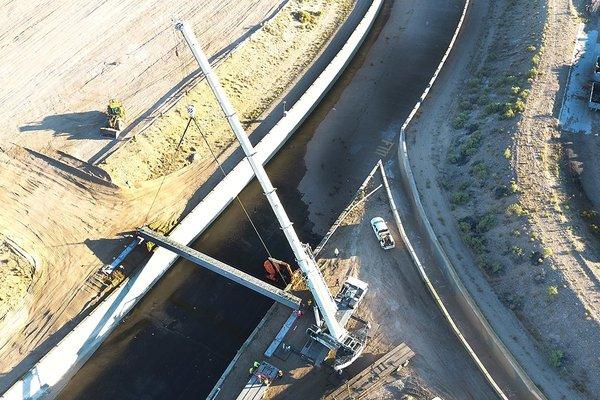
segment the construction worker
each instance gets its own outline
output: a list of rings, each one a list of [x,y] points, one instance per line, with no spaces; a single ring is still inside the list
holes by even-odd
[[[254,361],[253,365],[249,370],[249,375],[253,375],[256,370],[260,367],[260,363],[258,361]]]

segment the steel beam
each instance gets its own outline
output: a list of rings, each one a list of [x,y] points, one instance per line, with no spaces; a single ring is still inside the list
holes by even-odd
[[[300,308],[301,299],[287,292],[254,277],[233,267],[187,246],[177,242],[146,227],[143,227],[138,230],[138,235],[142,238],[173,252],[182,257],[194,263],[229,279],[270,298],[286,306],[296,310]]]

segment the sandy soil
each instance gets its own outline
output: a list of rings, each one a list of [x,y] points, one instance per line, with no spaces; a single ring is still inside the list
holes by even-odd
[[[85,152],[89,143],[85,141],[72,148],[41,134],[37,136],[17,135],[19,143],[35,148],[44,147],[41,153],[13,144],[6,137],[0,149],[0,184],[3,189],[0,193],[0,232],[38,261],[33,277],[21,273],[19,287],[28,287],[24,302],[10,306],[19,318],[5,318],[0,324],[0,332],[4,342],[0,344],[0,384],[5,385],[25,370],[46,349],[62,337],[66,323],[82,316],[81,312],[95,304],[102,292],[115,284],[103,280],[98,270],[115,257],[127,242],[118,235],[147,223],[166,231],[199,200],[198,187],[217,169],[214,162],[198,156],[206,154],[206,149],[195,151],[187,141],[177,155],[165,156],[166,152],[174,149],[173,142],[185,122],[177,111],[189,101],[185,98],[173,108],[172,112],[156,122],[159,126],[152,136],[164,135],[167,139],[160,143],[162,151],[146,154],[133,142],[117,151],[107,165],[124,174],[123,182],[135,175],[138,179],[133,187],[118,187],[104,170],[60,151]],[[224,66],[229,74],[238,69],[242,75],[257,65],[248,63],[253,52],[265,52],[273,46],[268,56],[261,53],[260,76],[276,75],[279,82],[261,80],[260,100],[253,93],[258,89],[250,85],[239,91],[237,76],[227,74],[223,80],[227,91],[234,93],[237,104],[251,104],[243,110],[258,118],[312,60],[318,50],[350,11],[352,1],[335,2],[311,1],[292,1],[280,12],[284,17],[275,21],[257,43],[251,41],[238,48],[240,58],[229,58]],[[244,8],[232,10],[228,4],[196,5],[193,10],[211,10],[221,16],[231,14],[243,18],[231,25],[214,23],[216,31],[207,30],[199,36],[207,41],[214,38],[209,47],[221,44],[240,32],[239,21],[260,22],[270,8],[259,2],[243,2],[234,7],[249,7],[254,10],[247,14]],[[144,164],[135,161],[141,158],[154,168],[167,160],[171,173],[164,179],[150,179],[153,175],[146,172],[138,175]],[[64,37],[54,28],[59,11],[37,22],[39,30],[49,29],[49,39],[69,41],[71,36]],[[72,101],[80,101],[72,110],[89,104],[77,97],[87,90],[79,79],[87,74],[82,72],[69,83],[79,88]],[[302,23],[292,20],[290,15],[297,10],[311,10],[314,15],[312,22]],[[47,85],[34,94],[42,96],[66,76],[61,73],[43,80]],[[211,144],[216,149],[222,137],[211,129],[205,129]],[[6,44],[3,51],[14,57],[14,45],[5,34]],[[297,38],[315,40],[310,49],[303,48]],[[76,52],[77,58],[87,56],[70,47],[62,55],[66,57]],[[43,110],[43,99],[24,103]],[[133,22],[126,19],[122,29],[130,33]],[[11,91],[15,97],[26,96],[24,88]],[[36,29],[30,46],[40,46]],[[122,149],[124,155],[120,159],[127,163],[121,170],[117,161]],[[170,71],[168,65],[153,72],[160,75]],[[13,5],[2,11],[25,12]],[[197,104],[199,111],[208,113],[215,111]],[[173,77],[183,77],[180,67],[173,72]],[[171,23],[165,23],[165,32],[171,32]],[[66,120],[56,119],[58,130]],[[191,163],[186,161],[193,151],[196,155]],[[146,40],[154,35],[138,32]],[[56,102],[68,108],[75,103]],[[181,40],[173,40],[173,46],[181,45]],[[145,82],[131,84],[139,89]],[[225,158],[232,152],[231,148],[221,156]],[[97,15],[92,11],[87,17],[94,19]],[[139,18],[148,18],[152,16],[140,13]],[[46,67],[44,74],[55,70]],[[140,111],[146,104],[140,100]],[[147,92],[141,99],[149,100]]]
[[[4,271],[0,275],[0,321],[10,318],[10,312],[23,306],[26,302],[27,294],[32,283],[35,270],[35,266],[16,249],[8,243],[0,235],[0,268]]]
[[[104,111],[109,97],[116,96],[123,100],[128,112],[128,123],[141,118],[156,104],[196,68],[191,55],[184,47],[172,28],[171,18],[175,16],[185,19],[198,28],[198,33],[209,56],[225,53],[277,9],[283,0],[212,1],[204,0],[191,2],[148,0],[107,1],[100,3],[72,0],[30,2],[2,0],[0,4],[0,51],[3,61],[0,67],[0,102],[4,105],[0,111],[0,140],[26,145],[37,150],[50,146],[87,161],[109,142],[98,135],[98,128],[105,123]]]
[[[513,311],[534,340],[545,359],[545,365],[525,365],[526,369],[555,370],[571,388],[586,398],[596,398],[599,387],[598,344],[600,340],[597,316],[599,303],[597,253],[594,242],[586,240],[585,224],[567,188],[571,181],[560,172],[560,148],[555,119],[560,103],[579,21],[570,1],[553,0],[546,2],[500,2],[491,7],[485,28],[476,37],[461,37],[473,46],[472,59],[456,61],[459,66],[445,78],[450,89],[442,93],[435,108],[427,107],[408,134],[411,159],[423,200],[446,249],[455,258],[464,262],[471,258],[460,254],[464,245],[468,246],[476,263],[486,275],[502,302]],[[456,238],[463,238],[460,247],[455,242]]]
[[[324,12],[326,0],[291,0],[275,18],[269,22],[243,46],[236,51],[219,66],[220,79],[243,123],[250,129],[258,124],[258,118],[272,103],[296,78],[318,53],[339,24],[347,17],[354,4],[353,0],[341,0],[329,3],[329,10]],[[186,104],[196,105],[199,125],[217,153],[221,153],[235,141],[226,120],[207,83],[203,82],[186,93],[176,106],[161,117],[148,129],[135,137],[107,159],[103,166],[117,183],[127,185],[161,176],[191,163],[190,153],[199,159],[211,159],[210,153],[197,129],[190,130],[183,140],[180,151],[173,156],[187,119]],[[310,15],[311,21],[301,22],[299,15],[302,11]],[[274,63],[278,68],[271,68]]]

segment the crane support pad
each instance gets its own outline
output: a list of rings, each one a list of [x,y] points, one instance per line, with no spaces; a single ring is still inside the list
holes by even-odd
[[[267,283],[235,268],[187,246],[177,242],[154,231],[146,227],[142,227],[137,231],[140,237],[168,250],[194,263],[218,274],[246,287],[251,289],[295,310],[300,308],[301,299],[285,291]]]

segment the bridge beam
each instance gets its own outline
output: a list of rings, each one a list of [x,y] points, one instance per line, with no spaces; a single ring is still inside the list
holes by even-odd
[[[300,308],[301,299],[285,291],[267,283],[218,260],[160,234],[147,227],[143,227],[138,230],[138,235],[142,238],[173,252],[182,257],[194,263],[218,274],[246,287],[253,290],[295,310]]]

